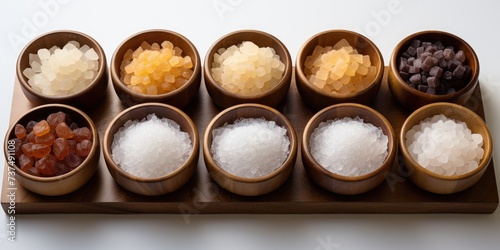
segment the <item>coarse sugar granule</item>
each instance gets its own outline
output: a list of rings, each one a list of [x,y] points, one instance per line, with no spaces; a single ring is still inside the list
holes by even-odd
[[[418,164],[427,169],[438,174],[447,175],[447,176],[465,174],[477,168],[480,161],[484,157],[483,138],[480,134],[472,133],[465,123],[457,120],[451,119],[443,115],[436,115],[425,119],[413,127],[405,134],[406,144],[411,155]]]
[[[227,124],[221,127],[214,129],[212,133],[213,140],[211,145],[211,149],[214,159],[221,168],[230,173],[239,176],[251,178],[263,176],[271,173],[281,166],[287,158],[289,153],[290,142],[286,129],[279,126],[273,121],[269,121],[263,118],[240,118],[232,124]]]
[[[189,157],[192,147],[192,143],[188,133],[181,131],[179,125],[174,121],[167,118],[159,118],[154,114],[150,114],[142,120],[129,120],[124,125],[114,136],[111,150],[113,159],[121,169],[133,175],[148,178],[153,178],[166,175],[178,169]]]
[[[367,174],[374,171],[382,165],[388,154],[388,137],[383,133],[382,129],[364,121],[358,117],[353,118],[345,117],[346,118],[325,121],[320,123],[311,135],[310,142],[310,151],[316,161],[324,168],[334,173],[346,176],[358,176]]]

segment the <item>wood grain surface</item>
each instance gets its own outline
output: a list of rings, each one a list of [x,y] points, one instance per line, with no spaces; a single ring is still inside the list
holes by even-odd
[[[462,192],[449,195],[439,195],[430,193],[420,189],[407,180],[409,173],[401,172],[399,166],[399,156],[385,180],[381,185],[370,191],[361,195],[347,196],[330,193],[310,181],[305,171],[299,153],[292,175],[280,188],[266,195],[255,197],[244,197],[227,192],[210,179],[201,153],[195,174],[187,184],[175,192],[161,196],[153,197],[141,196],[127,191],[116,184],[107,169],[102,156],[96,174],[85,186],[73,193],[58,197],[47,197],[34,194],[17,185],[15,192],[15,209],[17,214],[30,213],[177,213],[189,214],[212,213],[264,213],[268,214],[291,213],[471,213],[493,213],[498,205],[498,196],[493,161],[477,184]],[[293,123],[298,136],[300,146],[300,139],[307,121],[316,111],[306,107],[297,91],[296,84],[292,82],[287,98],[278,109]],[[202,84],[196,101],[183,110],[194,120],[202,140],[206,127],[212,118],[221,110],[215,106],[207,92],[204,84]],[[389,120],[398,136],[402,125],[409,112],[398,106],[388,90],[386,76],[384,76],[383,84],[372,107],[379,111]],[[124,107],[109,84],[105,99],[96,109],[86,111],[98,127],[101,138],[108,124]],[[17,82],[15,84],[11,114],[11,121],[33,106],[24,96]],[[479,86],[466,106],[484,118],[484,113]],[[12,191],[7,180],[7,166],[4,170],[1,203],[6,212],[10,201],[7,195]]]

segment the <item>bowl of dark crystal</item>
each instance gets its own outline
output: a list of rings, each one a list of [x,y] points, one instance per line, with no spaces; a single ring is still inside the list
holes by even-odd
[[[403,39],[395,48],[390,59],[388,78],[389,89],[394,97],[402,106],[411,111],[415,110],[427,104],[438,102],[449,102],[464,105],[477,87],[480,68],[477,55],[469,44],[458,36],[441,31],[422,31],[411,35]]]
[[[47,104],[30,110],[24,114],[11,125],[5,137],[4,144],[4,152],[6,161],[11,168],[15,169],[16,182],[28,190],[38,194],[50,196],[57,196],[70,193],[78,189],[90,180],[96,171],[100,155],[100,147],[97,129],[91,118],[78,109],[64,104]]]

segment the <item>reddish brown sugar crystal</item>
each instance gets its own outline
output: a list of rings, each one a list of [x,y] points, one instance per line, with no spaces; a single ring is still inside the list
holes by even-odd
[[[23,154],[22,153],[19,157],[19,165],[22,171],[23,170],[24,172],[28,172],[30,168],[32,168],[34,164],[34,160],[30,157],[27,156]]]
[[[51,152],[51,147],[50,145],[40,144],[33,144],[32,148],[32,152],[33,156],[34,157],[38,159],[42,158],[50,154]]]
[[[47,121],[45,120],[43,120],[39,122],[33,127],[33,131],[35,136],[41,136],[50,132],[50,127]]]
[[[55,171],[54,166],[57,161],[57,159],[52,155],[48,155],[46,156],[45,156],[36,162],[35,165],[36,169],[41,173],[41,175],[50,177],[51,176],[55,176]]]
[[[35,139],[35,143],[38,144],[48,145],[52,145],[52,144],[55,140],[55,135],[51,133],[48,133],[42,136],[36,136]]]
[[[55,131],[57,135],[58,138],[71,139],[74,135],[73,131],[65,122],[61,122],[63,123],[59,123],[55,128]]]
[[[51,114],[47,117],[47,121],[50,127],[53,128],[54,128],[59,124],[66,121],[66,115],[65,113],[60,111],[60,112],[55,113]]]
[[[54,165],[55,175],[57,176],[65,174],[69,172],[70,171],[69,167],[64,163],[66,162],[61,161],[57,161]]]
[[[27,132],[24,126],[20,124],[16,124],[15,127],[14,132],[16,137],[20,139],[22,139],[26,136]]]
[[[23,154],[24,154],[29,157],[33,157],[34,155],[33,150],[33,146],[34,144],[30,142],[25,144],[24,144],[21,146]]]
[[[64,160],[70,153],[70,149],[68,144],[66,140],[62,138],[57,138],[54,142],[52,146],[52,151],[55,157],[59,160]]]
[[[81,142],[84,140],[91,140],[92,138],[92,134],[90,130],[86,127],[81,127],[83,128],[80,128],[73,130],[74,135],[73,140],[75,140],[77,142]]]
[[[28,124],[26,126],[27,133],[31,133],[33,131],[33,127],[37,124],[37,122],[32,120],[33,121],[28,122]]]
[[[76,123],[71,121],[71,117],[63,112],[57,112],[49,115],[46,120],[36,121],[30,121],[24,128],[23,124],[16,124],[14,129],[16,152],[16,161],[21,170],[29,174],[36,176],[48,177],[61,175],[67,173],[80,165],[90,153],[93,144],[92,139],[92,133],[90,129],[86,127],[79,127]]]
[[[92,148],[92,142],[89,140],[83,140],[82,142],[78,143],[76,147],[76,151],[78,155],[83,157],[88,156]]]
[[[84,159],[81,157],[76,153],[71,153],[65,158],[65,162],[68,167],[72,169],[76,168],[77,167],[82,163]]]

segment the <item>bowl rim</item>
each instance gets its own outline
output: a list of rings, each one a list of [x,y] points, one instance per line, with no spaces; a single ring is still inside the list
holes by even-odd
[[[492,138],[489,129],[483,119],[478,115],[476,113],[465,107],[454,103],[442,102],[436,102],[424,106],[411,113],[402,125],[399,137],[399,142],[403,157],[412,164],[417,171],[425,173],[427,175],[440,180],[451,181],[463,180],[473,176],[481,172],[484,168],[488,167],[492,154]],[[423,167],[416,161],[415,161],[407,149],[405,136],[407,131],[410,129],[409,122],[414,119],[419,113],[437,108],[438,107],[445,107],[467,113],[470,116],[474,117],[474,122],[479,124],[485,128],[486,138],[483,137],[483,146],[487,141],[491,145],[489,146],[490,150],[488,152],[486,149],[478,167],[471,171],[460,175],[453,175],[449,176],[438,174]],[[467,124],[471,121],[461,121]]]
[[[368,92],[377,85],[376,83],[381,81],[383,77],[385,68],[384,61],[382,54],[379,49],[375,43],[365,36],[359,33],[350,30],[340,29],[330,29],[315,34],[306,40],[299,49],[297,54],[295,70],[296,72],[296,76],[303,82],[308,84],[303,84],[316,93],[316,94],[338,99],[351,98],[362,95]],[[373,48],[376,53],[377,57],[380,61],[381,65],[377,68],[377,72],[374,78],[368,86],[360,91],[348,94],[330,93],[324,91],[311,84],[307,78],[303,70],[304,66],[301,61],[309,56],[304,54],[305,48],[315,40],[328,34],[337,34],[341,36],[345,34],[355,35],[359,37]]]
[[[326,107],[315,114],[306,124],[302,137],[302,144],[303,154],[302,156],[313,162],[312,167],[313,168],[320,171],[322,175],[328,176],[333,179],[349,182],[358,182],[373,178],[382,172],[392,167],[393,162],[392,161],[388,167],[384,167],[384,165],[389,164],[388,160],[392,159],[396,156],[398,147],[394,129],[390,123],[381,113],[370,107],[362,104],[354,103],[341,103]],[[312,133],[317,127],[312,127],[314,122],[318,121],[319,117],[325,113],[330,112],[339,108],[352,108],[367,111],[375,115],[375,117],[383,123],[389,132],[389,134],[385,134],[388,138],[388,153],[382,164],[373,171],[365,174],[364,175],[352,176],[343,175],[329,171],[318,162],[313,156],[309,147],[310,143],[307,135],[309,131]],[[336,117],[328,120],[340,119],[345,117]],[[389,147],[392,141],[392,148]]]
[[[51,177],[47,177],[35,176],[22,171],[15,163],[14,166],[7,164],[10,167],[14,167],[17,173],[23,177],[32,181],[47,183],[51,182],[60,181],[66,179],[71,176],[75,175],[79,172],[91,161],[93,156],[97,153],[99,153],[100,147],[100,141],[96,125],[89,116],[79,109],[68,105],[55,103],[53,104],[47,104],[36,107],[25,112],[17,119],[13,122],[7,131],[4,141],[4,153],[6,161],[8,154],[6,146],[9,140],[9,135],[13,132],[15,125],[18,124],[21,119],[29,115],[33,112],[48,108],[55,108],[68,109],[75,112],[88,122],[93,136],[93,142],[91,150],[89,154],[85,159],[79,166],[72,170],[62,175],[55,176]]]
[[[204,64],[203,68],[205,81],[205,84],[209,84],[215,87],[218,91],[223,93],[226,96],[230,97],[234,99],[240,99],[245,102],[250,103],[255,100],[263,97],[275,92],[282,87],[290,84],[291,82],[292,69],[293,67],[290,54],[288,49],[283,42],[273,35],[263,31],[254,29],[241,29],[226,34],[217,39],[209,48],[204,59]],[[217,51],[216,45],[224,41],[224,40],[240,34],[244,34],[246,33],[251,34],[255,34],[256,36],[267,37],[271,39],[278,44],[279,49],[283,51],[285,55],[285,59],[280,57],[280,61],[284,62],[285,68],[283,75],[280,80],[275,86],[268,90],[260,94],[247,96],[234,93],[227,90],[222,87],[213,77],[211,71],[211,66],[213,62],[208,62],[209,57]],[[276,51],[277,51],[276,47],[271,47]]]
[[[182,92],[187,89],[192,85],[195,84],[197,76],[199,76],[201,69],[201,61],[198,50],[194,44],[188,38],[181,34],[177,32],[171,30],[163,29],[149,29],[134,33],[123,40],[116,48],[112,56],[110,63],[110,73],[112,82],[114,87],[118,87],[128,95],[133,96],[138,96],[144,99],[154,99],[170,97]],[[191,58],[193,63],[193,74],[187,82],[179,88],[173,91],[166,93],[162,94],[152,95],[143,94],[133,91],[126,87],[125,83],[121,80],[120,73],[115,70],[115,67],[119,67],[119,64],[124,60],[117,57],[118,52],[123,48],[126,43],[140,36],[149,33],[162,33],[170,35],[175,36],[186,42],[189,48],[194,52],[195,58]],[[178,46],[175,43],[174,46]],[[185,50],[182,51],[185,53]]]
[[[122,111],[113,118],[109,123],[104,133],[103,142],[103,153],[107,167],[112,169],[121,176],[129,180],[142,183],[150,183],[163,181],[174,177],[185,170],[192,161],[197,161],[197,159],[192,159],[197,155],[196,151],[199,150],[199,134],[195,124],[189,116],[181,110],[171,105],[157,102],[148,102],[134,105]],[[150,178],[137,176],[129,173],[120,168],[117,163],[113,160],[111,149],[108,145],[111,146],[114,139],[114,134],[111,136],[111,129],[113,125],[115,125],[122,116],[128,113],[146,107],[157,107],[170,110],[181,115],[184,120],[188,122],[189,127],[192,131],[195,138],[191,138],[192,147],[190,151],[189,156],[177,169],[168,174],[157,177]],[[167,118],[177,123],[179,123],[171,118]]]
[[[459,37],[451,33],[439,30],[421,30],[423,31],[416,32],[409,35],[404,38],[395,46],[390,58],[389,65],[389,70],[393,72],[396,79],[397,85],[402,87],[405,91],[412,93],[410,94],[421,96],[430,100],[434,102],[439,102],[453,97],[460,96],[464,94],[468,91],[468,87],[479,81],[480,66],[478,57],[473,48],[466,41]],[[416,37],[421,36],[427,34],[435,34],[445,36],[458,42],[464,45],[467,49],[471,51],[472,58],[467,58],[469,61],[473,61],[477,68],[475,72],[470,71],[472,72],[471,78],[463,88],[455,92],[450,94],[440,95],[435,95],[422,92],[409,86],[401,77],[399,73],[397,62],[399,56],[399,52],[404,44],[412,40]]]
[[[23,88],[33,95],[47,100],[52,100],[56,102],[71,99],[80,96],[84,95],[89,92],[90,92],[93,87],[98,84],[105,75],[107,66],[107,61],[104,49],[102,47],[94,38],[82,32],[74,30],[54,30],[40,35],[28,42],[20,52],[16,62],[16,74],[18,82],[22,85]],[[43,39],[48,36],[55,36],[66,33],[71,34],[77,36],[82,37],[91,41],[92,45],[96,47],[95,51],[99,56],[98,60],[99,64],[97,74],[94,78],[91,83],[79,92],[68,95],[61,96],[55,95],[48,95],[35,91],[28,83],[23,73],[24,69],[21,69],[20,65],[22,60],[26,56],[28,48],[35,42],[39,40]],[[68,42],[73,40],[71,38]],[[89,46],[91,45],[85,44]]]
[[[262,104],[252,103],[245,103],[229,107],[218,114],[211,120],[204,132],[203,145],[203,152],[205,157],[216,170],[218,175],[220,174],[229,179],[237,182],[251,184],[260,183],[271,180],[285,172],[289,167],[293,167],[292,163],[294,162],[297,154],[298,146],[298,139],[294,128],[291,122],[282,114],[274,108]],[[256,178],[239,176],[228,172],[218,165],[213,156],[211,149],[211,145],[208,144],[209,138],[212,134],[215,124],[220,118],[229,113],[239,109],[244,109],[246,108],[256,108],[261,110],[264,112],[269,112],[275,115],[284,122],[286,131],[290,131],[288,136],[290,141],[290,150],[287,157],[283,163],[271,173]]]

